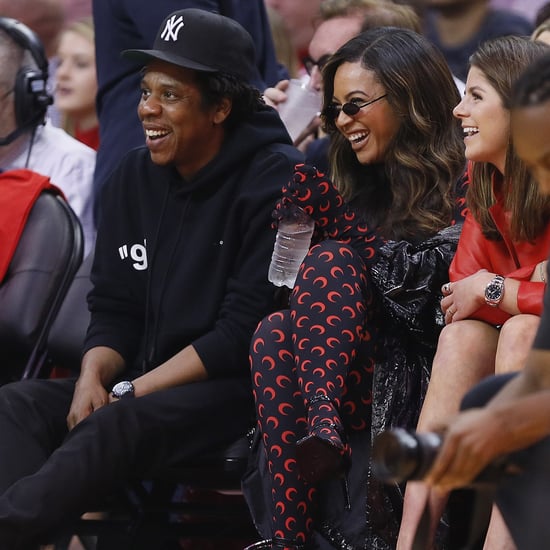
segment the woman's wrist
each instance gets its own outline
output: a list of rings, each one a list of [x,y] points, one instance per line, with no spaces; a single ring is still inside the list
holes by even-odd
[[[502,302],[504,298],[505,290],[505,279],[502,275],[494,274],[485,287],[484,295],[484,299],[486,304],[492,307],[499,307]]]

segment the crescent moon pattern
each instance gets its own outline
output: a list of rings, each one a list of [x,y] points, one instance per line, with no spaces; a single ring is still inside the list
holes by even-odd
[[[258,423],[261,430],[268,463],[268,471],[272,477],[272,512],[273,534],[304,543],[312,526],[312,511],[317,490],[300,477],[296,456],[296,442],[307,435],[321,419],[348,431],[369,429],[370,423],[372,371],[376,335],[369,323],[375,304],[366,274],[366,268],[359,254],[350,246],[338,241],[326,240],[312,247],[304,262],[292,294],[289,309],[273,313],[262,320],[258,326],[250,346],[253,389],[256,405]],[[332,426],[316,426],[316,434],[342,449],[343,454],[351,455],[351,450]],[[308,407],[309,399],[319,393],[325,393],[331,401],[318,401]]]

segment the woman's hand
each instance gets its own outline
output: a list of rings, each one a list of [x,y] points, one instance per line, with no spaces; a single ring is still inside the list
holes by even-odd
[[[455,282],[449,282],[442,286],[443,299],[441,301],[441,307],[445,317],[446,324],[468,318],[485,303],[485,289],[487,285],[495,275],[484,269],[474,274]]]
[[[334,224],[336,218],[341,214],[344,203],[343,199],[332,183],[322,172],[311,166],[301,164],[296,166],[293,178],[284,186],[282,199],[277,206],[278,211],[284,209],[285,205],[293,204],[302,208],[316,223],[318,228],[322,230]]]

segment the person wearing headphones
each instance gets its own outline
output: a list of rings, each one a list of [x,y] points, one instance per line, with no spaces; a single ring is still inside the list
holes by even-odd
[[[0,99],[0,171],[25,168],[49,177],[52,182],[61,189],[81,222],[85,241],[85,255],[94,247],[95,231],[92,213],[93,207],[92,185],[96,154],[94,150],[81,143],[59,128],[55,127],[47,121],[47,110],[53,99],[47,90],[48,70],[48,61],[42,44],[35,33],[19,21],[11,18],[0,17]]]

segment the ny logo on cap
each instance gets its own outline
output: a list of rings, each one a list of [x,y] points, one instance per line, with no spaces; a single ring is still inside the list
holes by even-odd
[[[177,41],[179,32],[184,26],[183,20],[183,16],[178,16],[174,15],[167,20],[164,29],[161,34],[161,38],[166,41],[171,41],[169,40]]]

